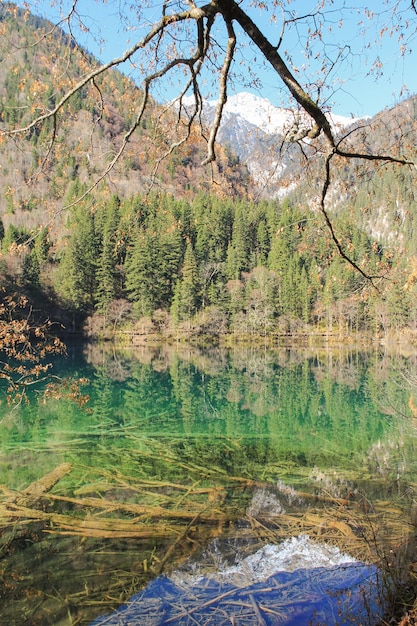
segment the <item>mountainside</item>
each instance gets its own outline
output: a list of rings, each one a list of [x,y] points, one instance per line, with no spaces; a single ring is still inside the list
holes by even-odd
[[[230,98],[221,131],[217,162],[205,168],[201,164],[206,154],[204,132],[188,128],[186,114],[180,118],[174,108],[153,103],[146,115],[138,119],[143,94],[124,74],[111,70],[97,77],[91,85],[75,91],[58,117],[30,125],[34,111],[44,115],[99,63],[62,32],[33,16],[4,12],[0,13],[0,124],[17,132],[3,135],[0,150],[2,191],[0,198],[1,283],[30,294],[42,312],[49,298],[48,316],[75,328],[88,316],[90,332],[96,335],[126,324],[140,335],[146,329],[172,334],[181,328],[185,334],[294,334],[374,333],[414,328],[417,317],[417,207],[415,166],[392,163],[397,156],[416,160],[417,99],[411,98],[369,120],[332,120],[340,151],[358,155],[355,159],[331,152],[328,186],[325,179],[328,145],[322,137],[311,140],[305,135],[311,124],[302,113],[273,108],[268,102],[246,93]],[[326,192],[325,205],[332,222],[333,232],[358,271],[339,254],[319,207],[324,188]],[[376,277],[382,289],[377,292],[367,277]],[[208,102],[205,108],[208,123],[214,107]],[[252,186],[245,162],[256,181]],[[386,160],[376,159],[377,155],[388,155]],[[125,148],[117,163],[114,159]]]
[[[360,158],[346,159],[338,157],[333,160],[331,170],[331,185],[326,201],[326,206],[333,216],[345,214],[353,222],[382,244],[392,246],[397,253],[412,255],[417,254],[417,197],[414,191],[417,183],[417,174],[415,164],[417,160],[417,97],[413,96],[390,109],[383,110],[373,117],[356,125],[345,134],[340,135],[340,148],[346,152],[364,155],[367,159]],[[296,174],[298,183],[293,197],[295,201],[311,198],[321,192],[322,184],[317,184],[316,190],[311,185],[306,174],[305,168],[301,167]],[[308,161],[309,175],[314,174],[318,182],[323,170],[323,159],[318,155]],[[393,159],[402,159],[410,162],[409,166],[395,163]]]
[[[259,96],[245,92],[241,92],[228,98],[226,105],[226,113],[233,113],[238,116],[241,117],[267,134],[278,135],[283,135],[287,134],[289,130],[295,126],[304,127],[310,127],[311,123],[308,118],[307,114],[290,109],[276,107],[267,100]],[[329,114],[329,118],[335,128],[344,128],[359,120],[333,114]],[[215,106],[216,102],[208,102],[208,106]]]
[[[122,146],[126,135],[135,125],[143,94],[128,78],[118,71],[110,70],[74,94],[56,120],[56,128],[51,118],[25,132],[2,136],[0,143],[0,167],[2,186],[0,197],[0,214],[5,222],[32,227],[48,220],[74,199],[74,182],[81,193],[101,180],[103,172]],[[99,65],[97,60],[75,44],[72,39],[47,21],[5,4],[0,7],[0,128],[15,129],[23,128],[30,123],[34,113],[40,115],[54,108],[64,94],[84,76]],[[171,151],[170,145],[186,134],[184,126],[178,123],[174,112],[167,111],[154,102],[129,139],[122,155],[105,180],[94,189],[95,196],[115,192],[123,197],[158,189],[184,197],[205,189],[234,196],[247,192],[249,182],[246,167],[230,160],[230,156],[219,147],[217,163],[211,168],[200,166],[205,157],[206,144],[198,130],[192,131],[188,142]]]
[[[392,163],[390,157],[416,160],[417,154],[417,97],[411,97],[392,108],[383,111],[371,118],[355,119],[329,114],[334,132],[343,150],[368,156],[388,155],[387,161],[376,159],[335,159],[331,172],[332,185],[328,194],[326,205],[333,215],[346,211],[352,220],[377,240],[412,254],[417,253],[417,198],[414,191],[417,182],[415,168]],[[288,197],[303,205],[316,206],[322,192],[324,157],[327,148],[320,140],[314,144],[306,138],[298,143],[294,140],[313,125],[306,115],[297,111],[275,107],[266,100],[252,94],[242,93],[228,99],[224,118],[219,135],[220,141],[232,148],[248,168],[255,182],[259,194],[265,197]],[[206,102],[205,107],[207,121],[214,115],[215,102]]]
[[[122,197],[157,189],[185,197],[204,190],[212,190],[231,196],[241,196],[249,192],[265,198],[290,196],[311,207],[317,204],[323,170],[322,141],[294,141],[312,125],[310,119],[300,111],[278,108],[258,96],[246,92],[228,98],[219,136],[218,159],[213,170],[200,166],[205,156],[205,143],[198,130],[193,130],[188,141],[174,150],[169,147],[185,136],[186,123],[179,123],[174,112],[166,111],[156,102],[130,138],[123,155],[106,179],[106,191],[101,182],[94,193],[116,193]],[[11,137],[3,136],[0,146],[0,167],[3,191],[0,197],[0,213],[6,226],[10,223],[31,228],[48,220],[74,199],[74,182],[81,193],[99,180],[108,163],[121,147],[124,137],[134,122],[143,95],[124,74],[112,70],[98,79],[94,86],[86,87],[72,97],[64,114],[59,116],[55,132],[51,120],[23,134]],[[8,127],[25,127],[34,109],[42,112],[53,107],[67,90],[99,63],[93,57],[75,45],[73,40],[44,20],[20,11],[12,12],[4,5],[0,9],[0,123]],[[332,170],[333,186],[328,196],[329,210],[338,211],[347,207],[354,212],[354,219],[373,236],[384,241],[398,240],[407,247],[414,228],[414,171],[368,162],[340,161],[340,168]],[[346,149],[368,153],[415,154],[414,137],[417,130],[416,100],[411,99],[370,119],[360,120],[330,115],[333,129]],[[209,123],[213,117],[216,102],[204,102],[204,119]],[[255,186],[250,185],[248,170]]]
[[[299,149],[293,142],[312,127],[312,121],[305,112],[292,109],[275,107],[268,100],[250,93],[242,92],[227,98],[223,119],[218,137],[221,144],[230,146],[249,170],[259,191],[265,196],[284,195],[293,187],[292,175],[293,169],[299,165]],[[359,124],[359,119],[328,114],[335,134],[339,134],[347,129]],[[214,118],[217,102],[206,100],[203,104],[203,117],[209,124]]]

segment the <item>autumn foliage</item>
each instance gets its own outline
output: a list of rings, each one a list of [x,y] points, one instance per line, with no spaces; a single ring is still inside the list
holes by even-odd
[[[7,384],[7,399],[9,403],[19,401],[23,398],[26,388],[45,378],[51,366],[50,357],[64,352],[65,347],[62,341],[51,332],[53,324],[48,320],[40,323],[36,322],[32,311],[25,296],[14,294],[8,294],[3,287],[0,293],[0,377]]]

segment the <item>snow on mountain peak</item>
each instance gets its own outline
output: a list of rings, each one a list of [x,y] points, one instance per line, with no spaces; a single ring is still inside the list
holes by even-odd
[[[294,109],[276,107],[267,100],[257,95],[245,92],[241,92],[228,98],[225,106],[217,140],[221,143],[229,145],[247,167],[254,181],[265,189],[268,185],[268,193],[274,195],[288,192],[288,186],[283,186],[282,180],[292,158],[291,146],[298,136],[306,143],[312,141],[305,136],[315,123],[306,112]],[[355,122],[355,119],[329,113],[328,118],[336,133]],[[209,101],[205,100],[203,104],[203,118],[206,124],[213,123],[217,102],[213,100]],[[182,105],[193,110],[195,103],[194,97],[190,96],[182,99]],[[287,150],[279,154],[272,146],[281,144],[283,138],[287,140]]]
[[[239,116],[254,126],[260,129],[267,134],[281,134],[293,127],[297,125],[309,127],[312,123],[307,113],[298,111],[293,109],[276,107],[267,100],[257,95],[246,92],[241,92],[232,96],[228,97],[225,107],[225,112],[234,114]],[[333,126],[341,128],[349,125],[356,121],[355,119],[333,114],[328,115],[330,121]],[[216,107],[216,101],[209,101],[207,106]]]
[[[313,123],[311,119],[306,112],[288,108],[281,108],[273,105],[266,99],[254,94],[246,92],[241,92],[228,97],[224,110],[224,115],[222,126],[224,126],[227,121],[229,114],[235,115],[239,117],[268,135],[281,134],[285,134],[292,128],[298,127],[307,128],[311,127]],[[354,123],[357,119],[329,113],[328,116],[332,126],[340,129]],[[204,101],[204,108],[208,111],[214,111],[217,105],[217,100],[211,100],[209,101]],[[186,106],[194,106],[194,96],[183,98],[183,104]]]
[[[238,115],[243,118],[251,124],[259,128],[267,134],[281,133],[285,127],[287,127],[293,123],[295,118],[294,110],[275,107],[267,100],[251,93],[242,92],[228,98],[224,111]],[[209,102],[209,105],[214,105],[214,102]]]

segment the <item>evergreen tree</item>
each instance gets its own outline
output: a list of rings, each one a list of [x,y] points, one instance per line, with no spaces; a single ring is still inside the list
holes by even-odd
[[[114,247],[114,243],[110,234],[106,233],[102,243],[100,255],[97,263],[96,278],[95,302],[97,310],[101,313],[106,313],[108,307],[110,303],[116,296],[115,262]]]
[[[170,311],[173,323],[176,326],[181,320],[181,281],[178,279],[175,284],[173,296]]]
[[[408,290],[404,289],[404,285],[395,280],[389,287],[385,296],[385,300],[388,314],[390,327],[397,331],[407,326],[410,319],[410,313],[413,309],[412,303],[414,294]]]
[[[298,288],[300,301],[299,313],[302,320],[306,323],[308,323],[310,319],[311,305],[311,292],[308,275],[304,265],[301,270]]]
[[[218,198],[200,195],[192,205],[196,233],[195,236],[195,244],[194,248],[197,261],[200,266],[205,263],[216,262],[223,262],[226,258],[227,249],[231,239],[234,211],[230,203]]]
[[[338,300],[342,300],[345,294],[344,281],[343,263],[339,256],[336,256],[332,261],[326,272],[322,301],[326,315],[327,330],[332,331],[335,320],[337,316],[337,309],[336,304]]]
[[[29,253],[25,254],[23,259],[22,274],[22,280],[23,284],[32,287],[38,287],[40,283],[40,267],[39,263],[38,258],[33,248]]]
[[[48,259],[48,255],[51,244],[48,228],[46,227],[41,227],[35,238],[34,245],[33,249],[37,259],[39,265],[46,262]]]
[[[127,251],[126,264],[126,288],[129,294],[129,298],[133,303],[134,310],[139,316],[150,315],[157,307],[156,302],[157,300],[156,275],[154,279],[154,272],[157,268],[155,254],[155,246],[152,238],[141,228],[134,239],[132,247]]]
[[[162,233],[159,247],[158,248],[158,257],[156,265],[157,269],[155,277],[157,281],[158,295],[156,303],[156,308],[169,308],[173,295],[173,291],[183,257],[184,251],[184,242],[182,232],[178,223],[171,223]]]
[[[168,227],[152,220],[149,229],[140,228],[126,257],[126,288],[135,310],[138,315],[151,315],[153,311],[159,308],[168,309],[171,304],[175,285],[182,256],[182,234],[177,224],[172,224]]]
[[[184,261],[180,279],[177,281],[172,309],[173,317],[176,321],[188,319],[196,313],[199,301],[200,291],[200,284],[197,264],[192,244],[188,241],[184,257]]]
[[[290,315],[296,318],[302,319],[303,313],[301,286],[301,271],[299,257],[295,255],[291,256],[287,265],[283,273],[281,299],[282,312],[286,315]]]
[[[102,233],[101,249],[99,257],[97,261],[96,280],[97,287],[95,293],[96,306],[99,312],[106,313],[110,302],[117,297],[117,237],[120,219],[119,209],[120,201],[115,195],[106,206],[102,214],[101,234]]]
[[[83,205],[78,205],[76,208],[70,234],[62,256],[57,277],[56,290],[74,311],[85,311],[92,307],[94,302],[94,294],[96,290],[96,262],[98,254],[98,248],[94,225],[94,215]]]
[[[266,223],[263,219],[259,224],[257,230],[256,256],[255,263],[258,266],[266,266],[269,252],[270,248],[268,232]]]
[[[7,253],[13,244],[19,245],[24,244],[29,241],[31,237],[30,233],[26,231],[25,227],[17,227],[10,223],[6,228],[2,242],[2,249],[4,253]]]

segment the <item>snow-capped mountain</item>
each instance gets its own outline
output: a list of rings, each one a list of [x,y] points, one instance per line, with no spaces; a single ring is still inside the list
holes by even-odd
[[[250,124],[258,128],[267,134],[282,134],[287,127],[294,121],[294,112],[289,109],[276,107],[267,100],[256,95],[245,92],[241,92],[228,98],[225,108],[226,114],[231,113],[244,119]],[[216,101],[210,101],[206,103],[210,107],[216,107]]]
[[[307,114],[293,109],[276,107],[266,99],[251,93],[241,92],[228,98],[223,114],[222,122],[218,136],[218,141],[223,144],[227,144],[247,166],[254,180],[258,185],[268,187],[267,195],[279,193],[277,187],[281,182],[284,174],[290,165],[291,159],[297,152],[294,145],[291,141],[297,133],[308,130],[313,126],[313,122]],[[329,119],[336,133],[358,121],[352,118],[329,114]],[[203,116],[208,125],[214,119],[217,101],[203,101]],[[192,106],[194,100],[191,98],[184,103]]]
[[[245,92],[241,92],[228,98],[225,108],[225,112],[234,114],[241,117],[267,134],[285,134],[295,125],[310,127],[313,123],[307,114],[293,109],[276,107],[267,100],[257,95]],[[357,119],[342,116],[331,113],[328,117],[331,123],[336,129],[346,127],[357,121]],[[205,106],[209,108],[215,108],[217,104],[216,101],[206,101]]]

